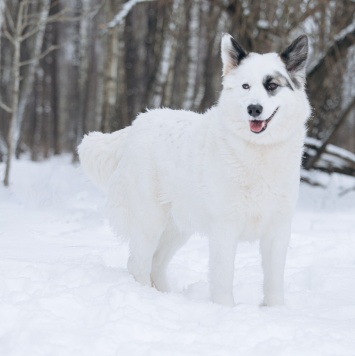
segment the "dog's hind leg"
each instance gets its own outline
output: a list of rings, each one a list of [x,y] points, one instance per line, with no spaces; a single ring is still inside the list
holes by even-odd
[[[189,236],[180,232],[174,224],[171,221],[167,226],[160,239],[159,244],[153,258],[151,277],[153,285],[160,291],[165,292],[171,291],[168,283],[166,274],[168,265],[171,260],[179,248],[183,246],[187,240]]]
[[[127,266],[129,273],[131,273],[136,281],[143,285],[147,285],[151,286],[151,281],[150,277],[153,255],[156,247],[156,243],[152,244],[147,242],[145,237],[141,238],[131,238],[129,246],[130,254]]]
[[[147,285],[152,286],[151,275],[153,257],[157,247],[161,233],[162,232],[154,234],[144,234],[131,236],[129,246],[130,253],[127,266],[128,270],[133,276],[135,280],[143,285]]]

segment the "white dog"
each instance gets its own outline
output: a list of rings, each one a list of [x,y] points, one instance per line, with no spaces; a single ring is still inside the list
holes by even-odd
[[[166,275],[167,265],[175,253],[193,233],[198,232],[208,237],[210,253],[209,260],[210,285],[212,300],[223,305],[234,305],[233,290],[234,262],[238,242],[260,239],[260,247],[264,277],[264,305],[276,305],[284,303],[283,280],[286,254],[289,242],[291,222],[298,195],[300,175],[300,167],[305,131],[305,123],[311,112],[304,88],[308,45],[307,36],[300,36],[281,54],[271,53],[265,54],[247,53],[229,34],[222,37],[223,89],[218,104],[203,114],[179,110],[159,109],[140,114],[131,126],[111,134],[92,133],[85,137],[78,149],[83,170],[107,193],[107,202],[110,221],[119,235],[129,238],[130,255],[127,268],[137,281],[145,285],[154,285],[158,290],[169,291]]]

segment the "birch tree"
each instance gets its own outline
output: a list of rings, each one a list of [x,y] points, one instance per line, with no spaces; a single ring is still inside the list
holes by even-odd
[[[200,12],[201,2],[192,2],[190,10],[190,16],[188,28],[189,37],[188,46],[188,57],[187,80],[187,87],[184,95],[183,106],[186,109],[191,109],[193,104],[194,96],[195,98],[197,76],[198,62],[199,58],[198,54],[199,50],[199,38],[200,16]]]
[[[184,4],[182,0],[173,0],[172,10],[170,14],[171,18],[164,36],[164,41],[162,47],[162,51],[159,68],[156,78],[154,93],[151,100],[152,107],[158,107],[162,105],[169,105],[171,97],[171,75],[172,71],[171,69],[174,63],[181,21],[181,16]],[[166,87],[168,80],[169,78],[169,85]]]
[[[0,1],[0,29],[2,28],[3,24],[5,8],[5,1]],[[2,46],[1,41],[2,39],[0,35],[0,59],[1,57],[1,50]],[[1,60],[0,62],[0,72],[1,70]]]
[[[105,44],[106,53],[105,54],[105,66],[102,74],[103,96],[102,109],[100,112],[102,116],[101,129],[105,132],[123,127],[125,122],[127,99],[127,85],[125,70],[125,58],[127,51],[125,44],[124,34],[127,16],[131,14],[133,9],[138,5],[156,2],[158,0],[129,0],[120,4],[115,0],[110,0],[106,2],[105,11],[109,20],[107,24],[100,31],[101,37]],[[115,14],[112,19],[111,14]],[[98,95],[101,99],[101,94]],[[128,125],[130,122],[126,122]]]
[[[347,148],[355,146],[352,130],[355,126],[353,101],[354,44],[355,2],[350,0],[341,1],[325,0],[241,1],[227,0],[13,0],[0,1],[0,162],[16,150],[17,154],[30,153],[33,159],[44,158],[49,155],[69,152],[75,155],[76,146],[85,132],[92,130],[112,131],[129,125],[138,113],[148,108],[163,106],[204,111],[216,102],[221,88],[220,40],[222,32],[228,32],[237,38],[248,51],[278,51],[302,32],[310,37],[311,57],[307,91],[314,107],[314,119],[309,123],[310,135],[324,142],[338,143]],[[66,10],[58,23],[53,16]],[[64,18],[76,17],[76,21],[67,23]],[[14,143],[10,150],[6,147],[10,141]],[[22,24],[17,34],[18,20]]]
[[[79,22],[79,36],[80,40],[78,45],[79,47],[78,51],[79,53],[79,68],[78,91],[79,91],[78,114],[76,129],[75,147],[79,144],[85,131],[85,125],[86,105],[88,90],[89,61],[89,33],[90,19],[89,15],[90,11],[90,0],[80,0],[79,8],[81,5],[81,14]],[[77,152],[74,148],[73,153],[73,161],[77,161],[78,157]]]
[[[110,132],[110,123],[115,113],[116,98],[118,81],[117,80],[118,73],[119,43],[119,32],[122,32],[122,25],[121,21],[125,18],[122,16],[122,20],[115,23],[114,27],[110,25],[107,34],[107,41],[105,69],[103,73],[104,79],[104,84],[103,88],[104,92],[103,97],[102,121],[101,130],[104,132]],[[114,0],[107,1],[107,10],[111,14],[115,8]]]
[[[5,10],[6,16],[6,20],[3,25],[3,31],[4,35],[13,48],[12,77],[12,87],[10,100],[10,104],[1,103],[1,108],[11,114],[10,119],[6,143],[7,148],[5,172],[3,182],[5,186],[9,186],[9,180],[12,160],[20,135],[23,117],[23,112],[26,105],[33,80],[36,67],[40,59],[44,57],[56,47],[51,47],[42,53],[43,36],[45,25],[48,21],[54,20],[48,17],[49,5],[49,0],[42,0],[36,8],[31,0],[23,0],[19,3],[15,19],[7,6]],[[35,36],[33,52],[28,60],[21,61],[21,49],[24,43]],[[25,66],[30,66],[28,72],[21,96],[20,88],[21,68]]]
[[[15,131],[14,144],[15,149],[18,147],[21,137],[24,119],[25,110],[29,101],[31,97],[31,91],[33,90],[35,74],[37,70],[41,56],[43,45],[44,36],[46,24],[48,18],[50,6],[50,0],[44,0],[39,4],[38,11],[38,31],[34,33],[32,37],[32,43],[31,47],[32,53],[30,53],[30,60],[27,61],[27,73],[24,77],[19,99],[17,125],[17,130]],[[24,61],[21,65],[25,65]]]
[[[13,84],[11,96],[11,107],[2,102],[2,108],[11,114],[6,146],[7,144],[7,155],[6,160],[5,173],[3,182],[5,186],[9,186],[9,178],[12,160],[15,148],[15,143],[19,134],[18,109],[20,81],[20,54],[21,44],[24,40],[22,36],[24,28],[23,25],[25,21],[25,2],[20,4],[16,20],[14,22],[8,9],[6,9],[7,20],[9,24],[9,30],[5,27],[4,34],[13,46],[13,55],[12,76]]]

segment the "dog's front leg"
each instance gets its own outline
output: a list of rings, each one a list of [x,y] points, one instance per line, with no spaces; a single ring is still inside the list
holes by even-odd
[[[291,223],[290,219],[280,218],[283,221],[271,225],[272,227],[267,235],[262,238],[260,242],[260,248],[262,259],[262,264],[264,276],[263,293],[264,291],[264,300],[263,305],[267,306],[282,305],[284,304],[284,272],[287,252],[290,236],[290,229]]]
[[[212,301],[219,304],[229,306],[235,306],[233,295],[234,264],[237,242],[236,237],[226,236],[211,236],[209,239],[209,266],[210,286]]]

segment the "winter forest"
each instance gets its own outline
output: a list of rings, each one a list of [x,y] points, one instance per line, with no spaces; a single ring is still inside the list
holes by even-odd
[[[161,356],[354,356],[355,348],[355,0],[0,0],[0,356],[140,356],[144,355]],[[262,270],[258,243],[238,245],[233,286],[236,306],[231,308],[212,303],[209,287],[208,240],[196,233],[173,257],[167,273],[172,292],[164,293],[137,283],[127,271],[128,243],[117,238],[109,225],[105,211],[105,197],[84,174],[78,162],[77,147],[85,134],[91,131],[112,132],[130,125],[139,113],[153,108],[166,107],[204,112],[217,102],[221,88],[222,67],[220,46],[222,33],[231,33],[248,52],[279,52],[301,34],[308,34],[310,54],[307,69],[307,93],[313,109],[306,138],[299,199],[294,218],[285,271],[285,306],[262,307]]]
[[[309,123],[309,136],[319,140],[317,148],[323,151],[329,142],[354,152],[355,145],[354,93],[355,89],[354,36],[355,30],[354,19],[355,3],[351,0],[286,0],[282,1],[180,0],[10,0],[1,0],[0,5],[0,72],[0,160],[26,153],[35,161],[70,151],[75,157],[76,147],[85,132],[96,130],[109,132],[128,126],[138,113],[148,108],[165,107],[191,109],[202,113],[217,101],[221,86],[220,40],[222,32],[228,32],[237,38],[247,50],[260,52],[279,51],[300,34],[305,33],[310,37],[311,56],[308,66],[308,92],[314,111],[312,119]],[[354,162],[347,162],[353,174],[355,167]],[[315,167],[318,162],[308,162],[307,168]]]

